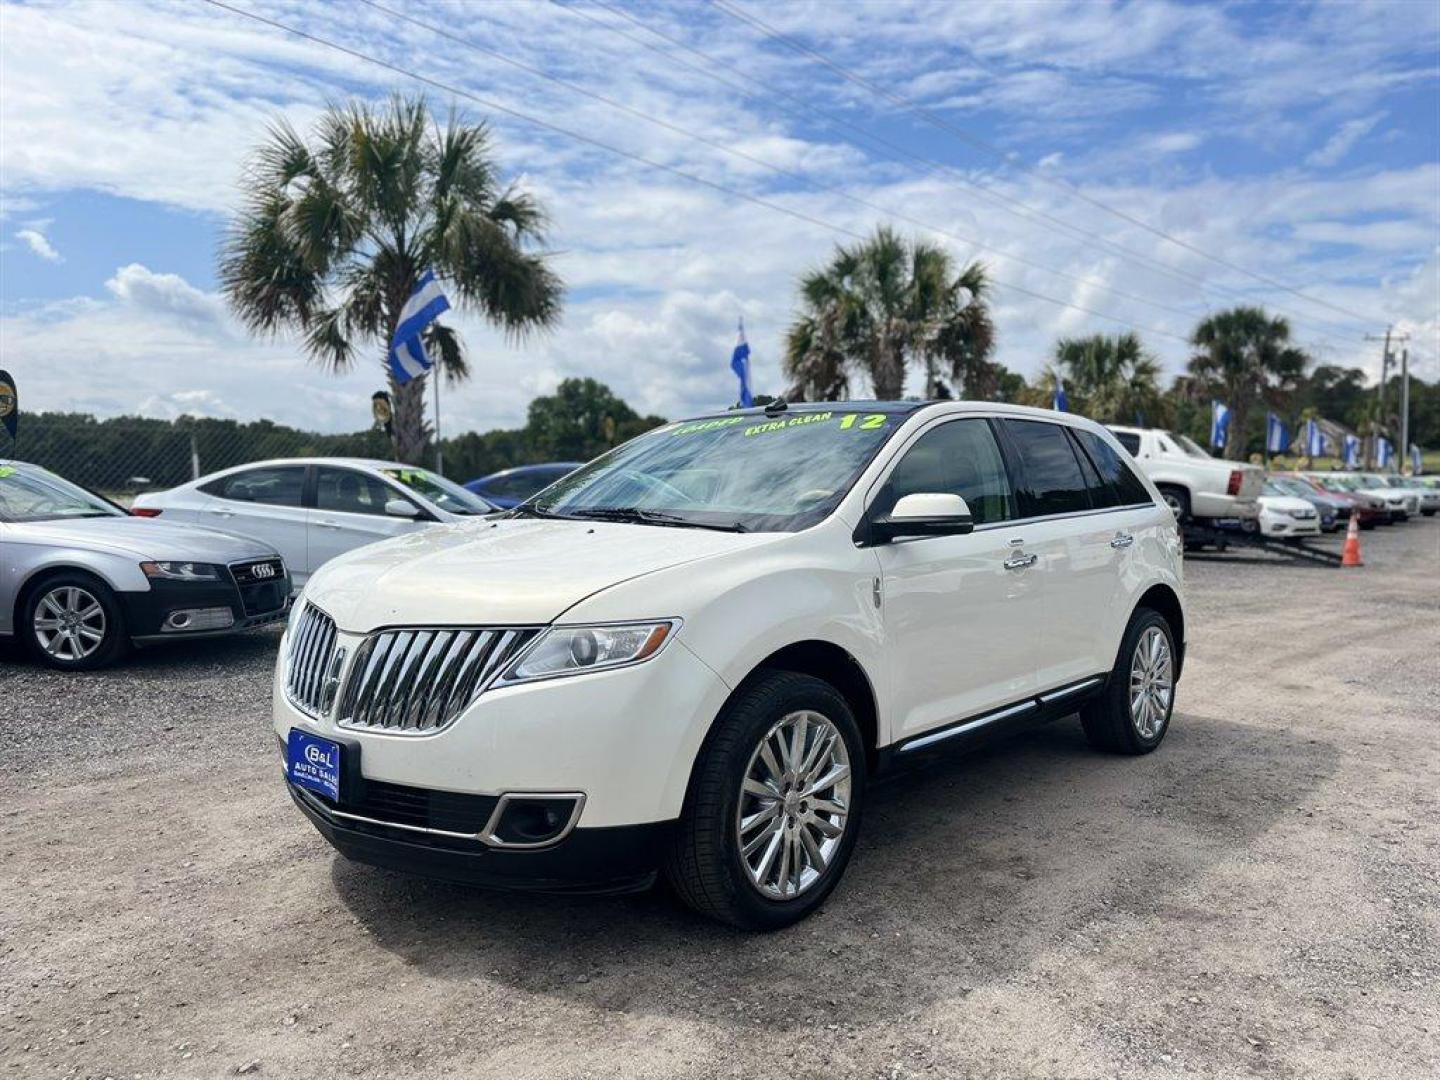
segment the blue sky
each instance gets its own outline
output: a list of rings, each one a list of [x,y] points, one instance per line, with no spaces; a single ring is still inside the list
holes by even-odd
[[[1300,4],[804,2],[383,1],[466,40],[450,40],[360,3],[234,0],[228,2],[732,190],[708,188],[430,88],[432,105],[493,121],[502,168],[550,208],[556,265],[570,287],[564,323],[553,334],[516,345],[462,315],[476,378],[448,396],[447,422],[480,428],[521,423],[527,401],[572,374],[601,378],[641,409],[674,416],[727,404],[735,393],[727,362],[737,316],[746,317],[759,390],[779,390],[778,347],[793,310],[795,274],[823,261],[837,241],[887,220],[991,268],[1001,362],[1029,375],[1044,366],[1057,336],[1136,327],[1170,372],[1184,367],[1186,334],[1203,313],[1244,300],[1290,315],[1298,339],[1321,361],[1376,367],[1377,349],[1363,338],[1390,323],[1411,334],[1416,371],[1440,378],[1440,5],[1427,2]],[[307,366],[293,340],[251,341],[215,294],[214,256],[240,192],[244,160],[277,114],[304,130],[327,101],[422,89],[399,75],[203,3],[0,3],[0,362],[18,377],[26,406],[114,414],[259,416],[334,431],[364,426],[379,359],[337,379]],[[664,127],[510,67],[467,41],[664,121]],[[796,49],[735,14],[762,20]]]

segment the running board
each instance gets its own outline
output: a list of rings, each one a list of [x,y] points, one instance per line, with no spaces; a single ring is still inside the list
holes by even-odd
[[[941,729],[904,740],[892,748],[894,753],[903,754],[918,750],[987,728],[998,722],[1047,710],[1052,706],[1092,690],[1103,684],[1106,676],[1095,676],[1080,681],[971,718]]]

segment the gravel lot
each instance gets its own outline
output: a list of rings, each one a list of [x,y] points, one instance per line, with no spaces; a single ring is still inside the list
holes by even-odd
[[[1191,645],[1173,728],[1160,752],[1138,761],[1096,756],[1070,721],[874,789],[855,863],[819,918],[778,934],[753,938],[694,919],[662,895],[612,899],[514,897],[419,881],[341,862],[292,808],[280,785],[267,709],[276,632],[140,654],[127,667],[87,678],[56,676],[0,651],[0,1077],[712,1077],[1090,1077],[1143,1076],[1418,1077],[1440,1072],[1440,524],[1434,519],[1365,534],[1366,568],[1352,572],[1231,555],[1190,559]]]

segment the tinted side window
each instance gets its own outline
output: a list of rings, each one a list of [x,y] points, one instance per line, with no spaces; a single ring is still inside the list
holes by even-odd
[[[322,467],[317,470],[316,509],[329,511],[384,516],[386,501],[402,497],[380,479],[351,469]]]
[[[1123,432],[1113,432],[1116,438],[1131,456],[1137,456],[1140,452],[1141,438],[1137,433]]]
[[[1076,429],[1074,433],[1103,480],[1115,491],[1119,506],[1151,503],[1152,497],[1132,468],[1127,464],[1107,441],[1092,432]]]
[[[201,490],[221,498],[237,501],[296,507],[301,506],[305,472],[304,466],[279,466],[248,470],[226,476],[202,486]]]
[[[980,419],[967,419],[945,423],[927,432],[908,450],[892,472],[871,509],[880,514],[888,513],[902,496],[919,493],[956,494],[964,498],[977,525],[1010,519],[1016,516],[1014,497],[1001,453],[987,421]]]
[[[1021,497],[1024,515],[1028,517],[1068,513],[1091,509],[1087,486],[1078,461],[1064,430],[1057,425],[1042,421],[1004,420],[1004,424],[1019,456],[1023,476],[1016,479],[1022,484]]]
[[[1077,439],[1079,432],[1073,428],[1066,428],[1089,493],[1092,508],[1099,509],[1114,507],[1120,504],[1118,493],[1110,483],[1102,478],[1096,467]]]

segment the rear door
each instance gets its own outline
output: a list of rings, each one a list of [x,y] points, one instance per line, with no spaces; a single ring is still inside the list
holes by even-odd
[[[378,476],[351,467],[316,466],[313,506],[309,511],[309,571],[313,573],[328,560],[354,548],[413,530],[421,520],[429,520],[430,516],[402,491]],[[417,517],[407,518],[387,514],[385,508],[390,500],[399,500],[417,508]]]
[[[874,494],[868,512],[873,516],[887,513],[901,496],[918,493],[954,493],[965,499],[977,524],[970,534],[906,538],[875,548],[882,572],[882,610],[887,636],[893,741],[899,741],[1026,698],[1034,692],[1036,631],[1040,618],[1040,581],[1022,548],[1015,495],[991,423],[985,418],[962,418],[935,423],[913,440]]]
[[[1000,422],[1012,457],[1024,527],[1024,548],[1037,556],[1036,571],[1041,579],[1044,600],[1038,635],[1037,690],[1041,693],[1065,687],[1109,670],[1115,658],[1108,642],[1110,613],[1116,590],[1118,549],[1111,544],[1117,536],[1116,520],[1105,505],[1098,506],[1093,489],[1099,481],[1088,478],[1077,447],[1064,425],[1043,421],[1006,418]]]
[[[301,584],[307,574],[307,537],[308,525],[303,499],[307,469],[305,465],[273,465],[245,469],[227,474],[205,484],[200,490],[210,497],[196,517],[197,522],[228,533],[250,537],[270,545],[280,552],[297,585]]]

